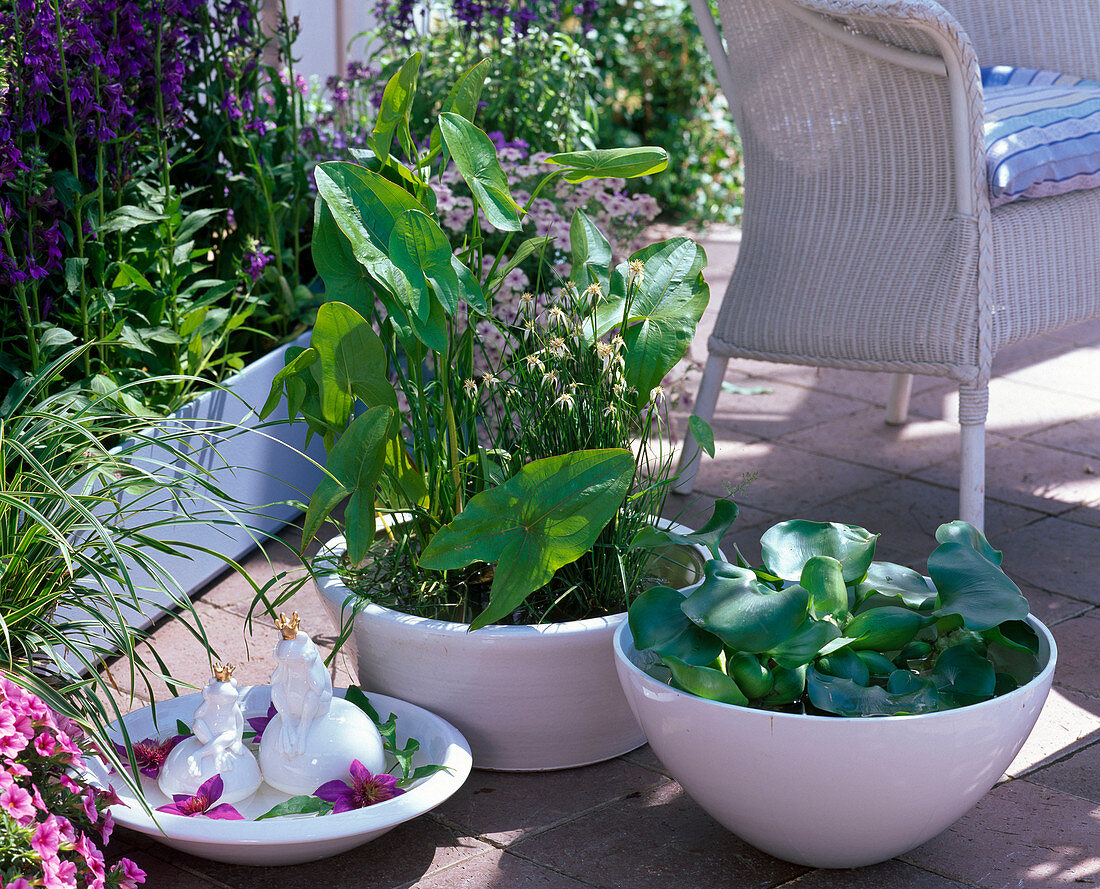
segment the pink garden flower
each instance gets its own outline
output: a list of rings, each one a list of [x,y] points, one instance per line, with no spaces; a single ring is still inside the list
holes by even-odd
[[[36,811],[30,792],[14,784],[0,793],[0,807],[20,823],[26,823],[34,819]]]
[[[350,765],[351,781],[350,785],[342,780],[335,780],[325,783],[314,792],[315,797],[334,803],[333,814],[336,814],[368,806],[388,800],[406,791],[396,786],[397,777],[387,774],[373,774],[357,759]]]
[[[243,820],[243,816],[232,806],[227,804],[213,805],[223,794],[224,785],[220,775],[215,775],[200,785],[194,795],[179,794],[173,795],[173,803],[158,807],[157,811],[190,817],[201,815],[216,819],[229,820]]]

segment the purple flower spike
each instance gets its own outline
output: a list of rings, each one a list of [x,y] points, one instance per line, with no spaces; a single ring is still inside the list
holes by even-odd
[[[182,794],[173,795],[173,803],[156,808],[158,811],[190,817],[202,815],[215,819],[228,820],[243,820],[243,816],[232,806],[227,804],[213,805],[221,797],[224,787],[221,776],[216,774],[201,785],[193,796]]]
[[[259,717],[252,717],[247,720],[250,727],[255,733],[253,740],[254,743],[258,744],[262,741],[262,736],[272,718],[278,713],[274,705],[269,703],[269,707],[265,716]]]
[[[333,815],[368,806],[391,799],[406,792],[397,786],[397,777],[387,774],[374,775],[356,758],[350,766],[351,784],[338,780],[327,782],[315,791],[314,796],[333,803]]]
[[[132,744],[135,759],[141,774],[154,779],[158,778],[161,769],[170,752],[186,736],[176,735],[160,742],[155,738],[148,738]],[[115,743],[116,752],[125,763],[127,757],[125,746]]]

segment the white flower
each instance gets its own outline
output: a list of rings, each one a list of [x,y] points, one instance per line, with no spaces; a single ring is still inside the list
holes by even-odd
[[[537,369],[540,372],[545,372],[545,366],[541,360],[537,355],[532,354],[524,357],[527,365],[527,369],[532,371]]]
[[[569,393],[562,393],[553,404],[553,406],[560,406],[568,411],[572,411],[575,405],[575,400],[573,395]]]
[[[463,384],[463,387],[466,393],[471,397],[475,396],[477,392],[477,383],[471,379],[466,379]]]

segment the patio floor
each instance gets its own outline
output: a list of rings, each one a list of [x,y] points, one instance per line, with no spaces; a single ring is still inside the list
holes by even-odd
[[[987,533],[1039,618],[1052,628],[1061,652],[1053,689],[1035,732],[1000,784],[950,829],[917,849],[882,865],[850,871],[809,870],[760,853],[725,831],[688,798],[646,747],[611,762],[576,770],[524,776],[476,771],[447,804],[365,846],[326,861],[274,869],[224,865],[193,858],[121,829],[107,851],[132,858],[147,872],[150,889],[397,887],[465,887],[575,889],[583,887],[789,889],[1013,889],[1100,885],[1100,583],[1100,324],[1091,322],[1005,350],[997,357],[988,430]],[[717,459],[703,461],[694,498],[671,498],[668,512],[708,513],[710,500],[756,476],[736,497],[743,511],[730,536],[752,560],[760,533],[777,520],[792,517],[855,523],[880,533],[879,558],[922,566],[937,525],[954,517],[957,504],[957,432],[952,385],[936,378],[916,378],[909,425],[894,429],[883,424],[888,379],[882,376],[732,360],[715,420]],[[250,594],[238,578],[213,583],[196,604],[214,646],[230,661],[250,659],[236,674],[242,684],[266,684],[272,668],[270,627],[258,628],[251,640],[241,634]],[[737,250],[736,231],[707,237],[713,303],[695,341],[694,359],[703,364],[706,339]],[[207,669],[186,632],[169,622],[154,633],[155,646],[178,677],[201,684]],[[320,643],[331,639],[331,626],[312,592],[301,592],[293,604]],[[249,564],[259,582],[272,575],[269,561],[254,557]],[[355,681],[342,660],[337,685]],[[286,557],[272,551],[274,567],[289,567]]]

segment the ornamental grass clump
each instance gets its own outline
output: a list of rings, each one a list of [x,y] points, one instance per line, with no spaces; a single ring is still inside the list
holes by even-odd
[[[976,528],[960,520],[939,526],[935,535],[939,545],[928,558],[928,577],[903,566],[874,560],[877,535],[855,526],[795,520],[774,525],[761,538],[763,565],[751,569],[739,554],[735,565],[716,558],[707,563],[705,581],[686,598],[678,591],[658,586],[640,595],[631,606],[628,619],[636,648],[648,658],[648,673],[688,693],[728,704],[835,716],[886,716],[926,713],[974,704],[1008,693],[1032,680],[1038,671],[1039,636],[1027,620],[1029,603],[1001,569],[1001,556]],[[720,500],[716,512],[718,536],[737,517],[734,504]]]
[[[93,788],[85,778],[83,757],[89,753],[88,740],[78,725],[55,712],[0,672],[0,883],[9,889],[30,889],[34,886],[56,887],[97,886],[107,889],[132,889],[146,880],[143,871],[127,858],[109,865],[96,843],[108,843],[114,825],[107,807],[119,801],[112,789]]]
[[[683,356],[708,299],[703,249],[685,237],[646,247],[616,265],[609,240],[580,208],[569,221],[570,280],[532,282],[532,295],[500,305],[508,278],[526,259],[546,257],[554,237],[524,229],[537,199],[559,185],[648,175],[664,169],[668,155],[659,147],[572,152],[546,156],[544,173],[521,205],[511,191],[492,139],[474,124],[487,71],[482,62],[459,77],[427,139],[417,142],[409,128],[421,57],[416,53],[389,80],[368,151],[356,152],[358,163],[324,162],[316,170],[318,193],[313,255],[327,288],[308,350],[290,350],[262,414],[271,413],[285,395],[291,416],[301,414],[328,449],[326,476],[310,500],[303,531],[307,543],[342,504],[347,555],[338,569],[362,594],[404,610],[472,624],[574,619],[621,611],[638,589],[649,557],[630,553],[637,530],[660,511],[671,468],[663,441],[661,382]],[[452,165],[472,198],[463,237],[449,237],[441,222],[443,181]],[[566,568],[595,550],[600,555],[585,568]],[[488,227],[500,238],[490,254]],[[376,517],[386,530],[376,541]]]

